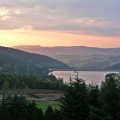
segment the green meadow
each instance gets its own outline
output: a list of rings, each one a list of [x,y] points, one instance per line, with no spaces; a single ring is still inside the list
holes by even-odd
[[[56,101],[36,101],[37,107],[42,109],[45,114],[45,112],[46,110],[49,105],[51,105],[54,110],[57,109],[61,108],[59,106],[60,102]]]

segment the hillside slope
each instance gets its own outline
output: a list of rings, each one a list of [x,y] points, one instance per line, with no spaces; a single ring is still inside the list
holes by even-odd
[[[48,73],[48,69],[51,68],[63,68],[61,69],[69,68],[68,65],[65,64],[59,61],[44,55],[30,53],[22,51],[15,49],[3,47],[0,47],[0,68],[2,68],[1,71],[7,72],[24,73]]]
[[[14,46],[14,48],[15,48],[30,52],[35,53],[47,55],[59,60],[69,65],[69,66],[78,68],[82,70],[103,70],[110,67],[111,66],[115,64],[120,62],[119,56],[120,54],[120,48],[97,48],[93,47],[77,46],[64,47],[60,46],[56,47],[43,47],[36,45],[37,46],[29,45],[23,45],[19,46]]]

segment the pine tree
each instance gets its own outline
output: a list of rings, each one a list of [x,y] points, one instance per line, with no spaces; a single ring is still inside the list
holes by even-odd
[[[99,106],[99,99],[100,93],[98,85],[90,84],[89,85],[89,105],[92,106],[90,105],[95,106],[97,106],[95,107]]]
[[[32,101],[28,102],[25,97],[26,96],[21,95],[17,96],[19,95],[12,95],[14,96],[8,95],[7,96],[3,96],[3,97],[0,103],[0,120],[43,120],[43,114],[41,109],[36,108],[36,105],[34,101],[30,102]]]
[[[27,110],[28,114],[27,120],[33,120],[34,119],[34,115],[36,107],[36,105],[34,101],[30,102],[32,101],[29,101],[27,106]]]
[[[17,95],[14,95],[13,98],[11,105],[12,106],[10,110],[11,119],[14,120],[19,120],[20,118],[20,113],[19,115],[20,111],[20,108],[19,99]]]
[[[54,116],[55,116],[55,120],[62,120],[62,115],[60,110],[55,109]]]
[[[54,113],[54,112],[51,106],[48,106],[48,107],[45,113],[45,119],[43,120],[55,120]]]
[[[66,120],[88,120],[89,110],[88,94],[88,90],[86,85],[84,81],[85,80],[80,79],[77,77],[76,76],[76,80],[75,82],[71,81],[70,81],[69,85],[68,85],[65,93],[63,98],[61,100],[61,106],[60,104],[62,115],[63,115],[63,119]]]
[[[89,120],[108,120],[106,116],[107,116],[105,112],[103,111],[98,107],[90,106],[90,113]]]
[[[10,120],[9,117],[9,110],[6,104],[6,101],[4,96],[3,96],[1,101],[0,110],[0,120]]]
[[[19,107],[20,105],[19,110],[19,116],[20,116],[19,120],[26,120],[28,115],[27,108],[27,101],[25,97],[26,96],[20,95],[18,99],[19,99]]]
[[[34,112],[33,119],[34,120],[44,120],[44,118],[43,111],[40,109],[36,108]]]
[[[108,114],[108,119],[115,120],[120,120],[120,114],[119,116],[120,112],[120,76],[117,74],[110,74],[106,76],[106,81],[102,83],[100,97],[101,104],[102,106],[102,110]]]
[[[90,120],[97,120],[95,119],[100,120],[120,120],[120,76],[117,74],[108,74],[106,77],[105,82],[102,82],[101,88],[100,91],[100,98],[99,96],[100,107],[91,107],[90,114]]]

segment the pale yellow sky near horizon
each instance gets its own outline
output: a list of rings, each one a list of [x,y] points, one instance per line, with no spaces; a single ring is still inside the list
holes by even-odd
[[[19,45],[29,45],[52,46],[87,46],[92,47],[111,48],[120,47],[120,19],[119,15],[120,7],[120,0],[113,1],[115,0],[106,0],[108,1],[102,0],[65,0],[0,0],[0,46],[7,46],[7,47]]]
[[[109,48],[120,47],[120,37],[109,37],[97,36],[93,36],[82,34],[72,34],[63,32],[51,31],[42,31],[28,30],[24,30],[20,29],[22,30],[0,30],[0,46],[4,46],[9,47],[19,45],[37,45],[49,47],[58,46],[87,46],[92,47]]]

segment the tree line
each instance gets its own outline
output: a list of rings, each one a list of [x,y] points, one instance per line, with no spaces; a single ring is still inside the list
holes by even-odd
[[[21,89],[25,88],[36,89],[44,89],[59,90],[64,90],[64,89],[66,85],[64,84],[62,79],[57,79],[54,75],[50,74],[52,75],[44,75],[28,74],[14,74],[0,73],[0,89],[5,88],[3,87],[8,86],[9,89]]]

